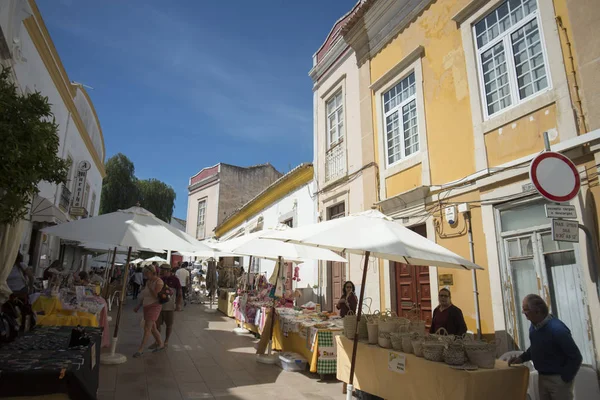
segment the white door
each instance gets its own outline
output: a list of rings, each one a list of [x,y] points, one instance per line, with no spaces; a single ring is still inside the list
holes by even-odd
[[[572,243],[553,241],[550,228],[550,220],[545,217],[544,203],[538,202],[499,211],[501,231],[501,251],[503,255],[503,268],[502,275],[504,280],[507,332],[512,336],[517,347],[525,351],[529,346],[529,330],[530,324],[522,313],[522,300],[528,294],[537,294],[546,300],[553,315],[562,320],[569,328],[582,354],[584,363],[595,365],[587,303],[580,275],[581,266],[578,261],[578,255]]]

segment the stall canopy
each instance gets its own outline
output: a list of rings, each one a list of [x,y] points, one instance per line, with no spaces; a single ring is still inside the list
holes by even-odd
[[[282,241],[263,238],[261,237],[271,234],[275,234],[279,232],[291,231],[291,229],[287,230],[282,227],[276,229],[269,229],[256,232],[229,240],[221,243],[217,246],[220,250],[238,255],[251,256],[259,258],[276,259],[281,256],[284,259],[293,261],[312,260],[318,260],[342,262],[348,261],[332,251],[302,244],[290,243],[286,243]]]
[[[112,261],[112,254],[106,253],[93,258],[92,257],[90,266],[93,268],[103,268],[111,265]],[[126,255],[122,254],[117,254],[115,257],[115,265],[122,265],[126,263]]]
[[[288,243],[295,243],[319,247],[336,251],[341,251],[365,256],[357,315],[357,322],[361,317],[369,258],[371,256],[417,266],[425,265],[430,266],[471,270],[483,268],[406,228],[387,216],[376,210],[370,210],[337,219],[287,230],[275,231],[260,236],[267,239],[278,239]],[[358,333],[354,340],[347,399],[352,399],[353,384],[358,340]]]
[[[154,262],[161,263],[168,263],[168,261],[167,260],[157,256],[153,256],[153,257],[143,260],[143,264],[146,264]]]

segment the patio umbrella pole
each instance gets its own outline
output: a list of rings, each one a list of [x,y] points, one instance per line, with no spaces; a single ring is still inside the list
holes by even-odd
[[[105,353],[101,355],[100,360],[102,364],[121,364],[127,362],[127,357],[124,355],[115,352],[118,339],[118,334],[123,305],[125,298],[128,280],[128,276],[129,268],[126,267],[122,277],[123,278],[122,289],[120,295],[120,299],[113,337],[111,341],[111,346],[110,353]],[[129,247],[128,250],[127,260],[125,265],[128,266],[131,260],[132,247]]]
[[[475,268],[471,270],[472,276],[472,281],[474,297],[474,306],[476,317],[476,330],[477,338],[480,339],[482,338],[481,324],[481,319],[479,303],[479,298],[477,277]],[[465,218],[467,223],[468,231],[468,237],[470,252],[470,259],[473,263],[475,262],[473,237],[470,211],[465,213]]]
[[[262,354],[257,356],[257,361],[266,364],[274,364],[277,360],[277,358],[272,356],[272,342],[274,329],[275,309],[275,302],[273,302],[273,306],[271,308],[271,321],[269,329],[269,340],[267,348],[267,355]],[[276,293],[279,280],[280,276],[283,265],[282,257],[280,256],[278,259],[278,271],[275,285],[274,289]]]
[[[105,282],[104,297],[108,304],[108,299],[110,283],[111,273],[114,267],[116,256],[117,251],[117,247],[116,246],[112,255],[112,260],[111,265],[112,266],[108,267],[108,260],[109,256],[107,256],[107,260],[105,276]],[[110,256],[110,252],[109,250],[109,254]]]
[[[353,342],[353,349],[352,353],[350,374],[349,381],[347,387],[346,400],[352,400],[353,389],[353,384],[355,368],[357,348],[358,344],[358,328],[362,312],[362,308],[364,297],[365,288],[367,273],[367,269],[370,255],[370,251],[365,251],[365,260],[364,264],[359,301],[357,309],[357,320],[356,329]]]

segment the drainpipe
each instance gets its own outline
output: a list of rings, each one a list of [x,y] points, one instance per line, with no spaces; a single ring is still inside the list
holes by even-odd
[[[474,305],[476,317],[476,322],[477,338],[481,339],[482,335],[481,330],[481,319],[479,303],[479,297],[476,270],[474,269],[470,272],[472,272],[472,276],[474,299]],[[467,224],[468,239],[469,243],[470,255],[470,260],[475,264],[474,247],[471,217],[470,211],[466,211],[464,214],[465,220]]]

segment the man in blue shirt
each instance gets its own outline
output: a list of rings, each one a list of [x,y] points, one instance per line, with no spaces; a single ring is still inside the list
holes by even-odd
[[[549,314],[548,306],[540,296],[533,294],[525,296],[522,306],[523,313],[531,323],[529,334],[531,345],[523,354],[510,360],[509,365],[522,363],[531,360],[539,374],[539,390],[540,400],[573,400],[573,382],[582,362],[582,356],[572,337],[569,329],[563,322]]]

